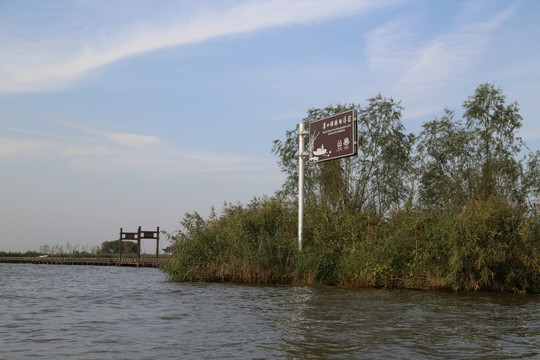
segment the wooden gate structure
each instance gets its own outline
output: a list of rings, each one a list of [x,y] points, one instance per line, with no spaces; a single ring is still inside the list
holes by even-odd
[[[119,255],[120,261],[122,258],[122,241],[137,241],[137,258],[140,262],[141,252],[141,239],[156,239],[156,258],[159,258],[159,225],[156,230],[146,231],[142,231],[140,225],[137,232],[124,232],[122,227],[120,228],[119,251]]]

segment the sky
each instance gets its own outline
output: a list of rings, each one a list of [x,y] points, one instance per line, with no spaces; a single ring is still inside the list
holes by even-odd
[[[285,180],[271,151],[274,139],[283,139],[306,115],[308,109],[343,103],[367,104],[366,99],[379,95],[402,102],[405,131],[419,134],[422,124],[442,115],[446,107],[455,111],[459,119],[463,103],[481,83],[492,83],[503,90],[508,103],[518,101],[523,121],[520,135],[532,151],[540,150],[540,0],[387,0],[209,0],[205,1],[91,0],[0,0],[0,232],[0,251],[38,251],[42,245],[68,245],[83,251],[119,237],[119,231],[153,230],[178,231],[185,213],[198,212],[205,217],[213,206],[219,214],[225,203],[247,203],[252,199],[275,194]],[[153,240],[145,240],[142,251],[155,252]]]

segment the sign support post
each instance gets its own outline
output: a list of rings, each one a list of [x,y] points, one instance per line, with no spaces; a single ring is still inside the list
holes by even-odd
[[[299,140],[299,169],[298,192],[298,243],[299,251],[303,250],[302,249],[303,228],[304,208],[304,158],[308,156],[308,153],[305,152],[305,148],[304,141],[305,136],[309,135],[309,132],[304,129],[304,124],[299,122],[298,126]]]
[[[322,119],[310,122],[310,131],[305,130],[303,122],[298,124],[299,147],[298,188],[298,241],[299,251],[302,251],[304,210],[304,159],[308,157],[310,163],[316,163],[356,155],[357,151],[357,115],[355,110],[353,109]],[[304,138],[309,135],[309,149],[306,153]]]

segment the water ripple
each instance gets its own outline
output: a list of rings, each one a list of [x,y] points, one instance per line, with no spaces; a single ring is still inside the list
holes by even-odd
[[[304,359],[352,358],[419,359],[531,359],[540,357],[540,297],[535,295],[489,294],[463,294],[392,290],[358,290],[321,286],[249,286],[230,284],[170,283],[158,269],[134,268],[7,264],[0,267],[0,359],[38,358],[43,359],[143,359],[170,358],[238,359],[273,358]]]

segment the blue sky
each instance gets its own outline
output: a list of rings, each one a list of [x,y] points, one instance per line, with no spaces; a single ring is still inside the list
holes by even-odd
[[[119,228],[134,232],[139,225],[149,230],[159,227],[173,233],[186,212],[196,211],[206,216],[213,205],[219,213],[224,202],[243,203],[278,190],[284,179],[271,152],[273,139],[281,138],[303,118],[309,108],[347,102],[366,104],[366,99],[381,94],[402,102],[406,130],[417,134],[425,122],[443,114],[445,106],[461,114],[461,105],[480,83],[490,82],[503,89],[508,101],[518,101],[524,121],[520,134],[532,150],[540,150],[540,33],[538,1],[486,0],[465,1],[395,0],[391,1],[351,0],[152,1],[132,0],[100,1],[37,1],[0,0],[0,154],[1,182],[0,251],[38,250],[41,245],[95,246],[118,237]],[[154,244],[144,244],[144,250],[152,253]]]

